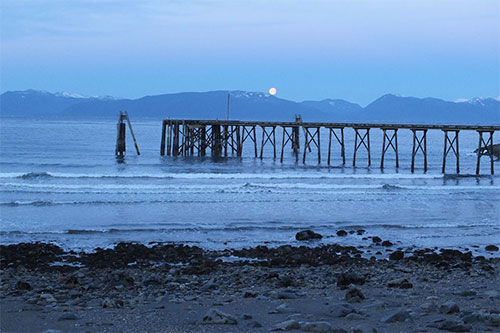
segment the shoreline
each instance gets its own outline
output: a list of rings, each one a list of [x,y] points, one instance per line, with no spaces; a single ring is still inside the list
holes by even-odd
[[[97,249],[93,252],[66,251],[54,245],[37,243],[0,246],[1,292],[1,331],[44,331],[48,329],[76,332],[150,331],[155,332],[205,332],[291,330],[306,331],[311,330],[337,332],[372,332],[497,331],[500,324],[499,268],[500,258],[487,258],[456,250],[415,249],[403,252],[395,249],[384,259],[364,258],[360,248],[335,244],[309,248],[306,241],[302,247],[286,245],[275,248],[260,246],[247,249],[205,250],[197,247],[174,244],[147,246],[135,243],[119,243],[112,249]]]

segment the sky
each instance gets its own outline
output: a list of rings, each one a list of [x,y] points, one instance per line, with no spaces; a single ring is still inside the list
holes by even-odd
[[[227,0],[145,0],[139,1],[89,0],[0,0],[0,91],[34,89],[54,92],[66,91],[89,95],[107,95],[129,98],[186,91],[232,90],[265,91],[272,87],[277,88],[277,97],[298,101],[340,98],[365,105],[384,94],[389,93],[419,97],[434,97],[451,100],[481,96],[499,97],[500,93],[500,1],[427,0],[387,1],[355,0],[335,1],[255,0],[249,1]]]

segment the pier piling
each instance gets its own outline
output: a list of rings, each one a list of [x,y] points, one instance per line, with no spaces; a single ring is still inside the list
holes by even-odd
[[[368,156],[368,166],[371,166],[371,161],[370,142],[370,138],[369,134],[370,128],[366,127],[354,127],[355,135],[354,151],[353,156],[353,166],[356,166],[356,158],[358,149],[363,145],[366,148]],[[359,134],[361,133],[359,132],[364,130],[365,131],[363,135]],[[358,141],[358,137],[359,139],[359,144]]]
[[[383,134],[383,142],[382,147],[381,162],[380,167],[382,171],[384,168],[384,163],[385,155],[388,149],[391,148],[394,150],[395,154],[395,162],[396,168],[399,168],[399,163],[398,146],[397,135],[398,129],[396,128],[382,128]],[[386,131],[392,131],[392,135],[388,135]]]
[[[443,129],[444,135],[444,145],[443,156],[442,173],[445,173],[446,163],[446,158],[449,152],[452,151],[456,158],[456,173],[458,174],[460,173],[459,156],[459,130],[455,130]],[[453,135],[452,139],[449,138]]]
[[[415,165],[415,158],[418,152],[421,151],[423,155],[424,161],[424,173],[427,172],[427,139],[426,141],[427,133],[427,129],[417,128],[412,128],[413,136],[412,154],[411,163],[411,172],[414,173]],[[418,136],[420,132],[420,137]]]
[[[479,175],[480,171],[480,160],[482,156],[487,155],[490,157],[490,172],[493,176],[494,172],[493,153],[493,137],[494,131],[490,130],[477,130],[479,137],[479,143],[477,151],[477,159],[476,174]],[[489,133],[489,137],[485,140],[482,134],[488,135]]]
[[[460,173],[459,134],[461,130],[474,130],[478,132],[479,138],[476,173],[479,174],[481,157],[486,155],[490,157],[490,173],[494,174],[493,153],[493,135],[495,131],[500,131],[500,126],[433,125],[387,124],[322,123],[307,123],[300,120],[292,122],[228,121],[212,120],[178,120],[166,119],[162,123],[160,154],[169,156],[188,155],[205,156],[207,147],[211,150],[212,157],[228,156],[229,151],[238,157],[242,157],[245,142],[249,141],[253,146],[253,156],[263,159],[265,145],[272,145],[274,160],[277,155],[276,128],[281,126],[282,136],[280,156],[280,163],[284,162],[284,151],[289,144],[295,156],[295,161],[298,162],[301,144],[300,130],[304,133],[302,157],[302,163],[306,162],[308,153],[317,148],[317,163],[321,165],[321,138],[322,128],[328,129],[328,145],[327,164],[331,166],[334,148],[338,142],[343,166],[346,162],[344,134],[344,128],[353,128],[355,135],[354,139],[353,166],[356,166],[358,153],[361,148],[366,149],[369,167],[371,164],[370,129],[379,128],[383,133],[382,147],[380,165],[382,171],[385,167],[385,157],[390,150],[395,152],[395,166],[399,169],[398,133],[402,128],[412,131],[413,142],[411,157],[411,172],[414,173],[417,155],[422,154],[424,171],[427,172],[427,130],[441,130],[444,134],[444,147],[441,172],[445,172],[447,158],[451,151],[455,155],[456,165],[456,172]],[[119,153],[119,140],[123,135],[120,131],[125,131],[125,123],[122,130],[118,126],[117,143],[117,156]],[[262,137],[257,142],[257,126],[262,129]]]

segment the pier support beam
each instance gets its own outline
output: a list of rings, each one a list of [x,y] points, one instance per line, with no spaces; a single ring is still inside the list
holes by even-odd
[[[344,133],[344,128],[342,127],[337,128],[333,127],[327,127],[329,130],[329,139],[328,150],[327,163],[329,166],[331,162],[332,140],[332,136],[335,137],[335,138],[340,145],[341,151],[342,164],[345,165],[346,161],[345,154]],[[339,134],[335,133],[335,129],[341,130]]]
[[[353,155],[353,166],[357,165],[356,164],[356,158],[358,149],[363,145],[366,149],[368,154],[368,166],[371,166],[371,159],[370,142],[370,138],[369,134],[370,128],[354,128],[355,134],[354,152]],[[363,135],[359,132],[364,130],[365,131]],[[359,139],[359,144],[358,141],[358,137]]]
[[[298,159],[298,151],[299,153],[298,146],[298,139],[297,137],[299,132],[298,131],[299,127],[298,126],[290,127],[291,131],[292,132],[288,132],[287,127],[283,126],[282,144],[281,147],[280,163],[283,163],[284,155],[284,151],[286,146],[290,141],[295,157],[297,163]]]
[[[415,159],[416,155],[418,151],[422,151],[424,158],[424,172],[427,172],[427,143],[426,145],[427,140],[426,139],[427,129],[411,129],[413,133],[413,143],[411,163],[411,172],[414,173]],[[420,133],[421,134],[420,139],[418,135],[418,134]]]
[[[166,138],[167,128],[167,120],[163,120],[162,125],[162,133],[161,140],[160,155],[163,156],[165,155]]]
[[[395,160],[396,168],[399,168],[399,164],[398,147],[397,135],[398,129],[396,128],[382,128],[383,134],[383,141],[381,158],[381,162],[380,167],[382,171],[384,168],[384,163],[385,155],[388,149],[391,148],[394,150],[395,154]],[[388,134],[387,135],[387,131],[393,131],[392,135]]]
[[[445,173],[446,163],[446,158],[449,152],[452,150],[456,158],[456,172],[458,175],[460,171],[459,162],[459,130],[455,130],[443,129],[444,135],[444,145],[443,156],[442,173]],[[449,137],[454,134],[452,139]]]
[[[490,157],[490,172],[492,176],[494,174],[493,151],[493,137],[494,131],[482,130],[478,130],[479,138],[479,142],[477,152],[477,158],[476,175],[479,175],[480,171],[480,160],[482,156],[487,155]],[[485,137],[488,133],[490,137],[484,140],[483,133]]]
[[[273,147],[273,157],[276,158],[276,139],[275,132],[276,126],[272,126],[270,127],[271,129],[269,133],[267,132],[266,127],[267,126],[261,126],[262,130],[262,141],[261,146],[260,159],[263,159],[263,154],[264,148],[267,142],[270,142]]]
[[[212,125],[212,136],[211,153],[213,157],[218,157],[222,155],[222,144],[221,129],[220,125]]]
[[[320,128],[322,127],[309,127],[303,126],[304,131],[305,141],[304,145],[303,162],[304,163],[305,163],[307,150],[311,151],[311,144],[314,143],[317,148],[318,152],[318,164],[322,163],[321,162],[321,156],[320,135]]]
[[[242,125],[242,129],[241,150],[243,150],[243,146],[245,141],[249,138],[254,144],[254,153],[256,159],[258,156],[257,142],[256,135],[256,126],[248,126]]]

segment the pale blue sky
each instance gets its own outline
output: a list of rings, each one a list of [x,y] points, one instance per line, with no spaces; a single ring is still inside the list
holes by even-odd
[[[279,97],[294,100],[342,98],[365,105],[385,93],[424,97],[430,96],[451,100],[481,96],[500,96],[500,2],[496,0],[463,1],[459,0],[371,1],[350,0],[342,1],[261,1],[213,0],[173,1],[163,0],[123,1],[101,0],[1,0],[1,91],[35,89],[54,91],[69,91],[92,95],[111,95],[131,98],[155,94],[184,91],[233,90],[267,91],[272,86],[277,88]]]

